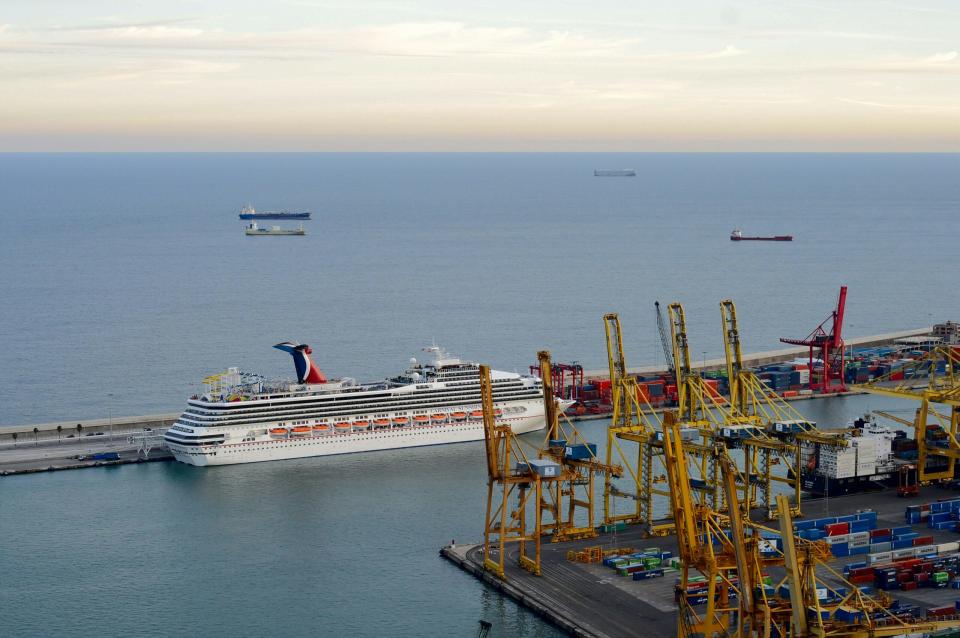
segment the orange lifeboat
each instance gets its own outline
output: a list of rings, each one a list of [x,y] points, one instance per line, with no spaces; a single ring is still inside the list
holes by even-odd
[[[447,414],[437,413],[431,416],[431,420],[434,422],[443,422],[447,420]]]
[[[470,413],[471,420],[478,420],[483,418],[483,411],[481,410],[475,410]]]
[[[347,422],[337,422],[334,427],[338,431],[349,431],[351,427],[351,424]]]
[[[319,425],[314,425],[312,429],[313,429],[314,433],[319,434],[325,434],[329,433],[330,427],[325,424],[317,424]]]
[[[274,428],[269,431],[272,438],[283,438],[287,436],[288,432],[287,428]]]
[[[310,434],[313,429],[309,426],[295,426],[291,431],[294,436],[302,436]]]
[[[457,421],[462,421],[466,419],[467,417],[467,413],[465,412],[455,412],[451,414],[452,418]]]
[[[357,421],[353,423],[353,427],[364,430],[369,428],[369,422],[364,420],[360,420],[362,421]]]
[[[407,425],[409,422],[409,418],[404,416],[400,417],[397,417],[393,419],[393,421],[394,425],[403,426]]]
[[[417,415],[413,417],[415,424],[420,425],[428,423],[430,421],[430,417],[423,415]]]
[[[385,418],[380,418],[382,419],[375,419],[374,422],[374,426],[377,427],[388,427],[390,424],[390,420]]]

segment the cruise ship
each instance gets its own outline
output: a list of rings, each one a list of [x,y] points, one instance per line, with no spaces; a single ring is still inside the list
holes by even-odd
[[[262,377],[240,372],[237,367],[205,379],[205,393],[189,398],[187,408],[164,435],[166,444],[177,461],[197,466],[235,464],[481,440],[484,436],[479,383],[479,365],[454,358],[435,345],[424,349],[430,361],[422,363],[413,358],[404,374],[375,383],[360,383],[350,378],[328,379],[312,359],[310,346],[286,341],[273,347],[292,354],[297,372],[297,383],[266,383]],[[539,378],[491,370],[492,393],[497,422],[510,425],[518,435],[545,428],[542,384]]]

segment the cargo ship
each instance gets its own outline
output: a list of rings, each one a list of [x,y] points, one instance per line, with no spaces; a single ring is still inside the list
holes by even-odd
[[[899,479],[899,467],[907,462],[896,458],[893,449],[901,447],[899,442],[906,439],[906,433],[877,423],[869,417],[856,419],[850,428],[844,431],[843,438],[848,445],[838,446],[809,442],[802,443],[801,454],[805,464],[801,477],[802,490],[818,497],[834,496],[895,487]]]
[[[308,220],[312,217],[310,212],[269,211],[258,212],[254,207],[248,205],[241,210],[239,217],[242,220],[264,219],[273,220],[281,220],[285,219],[300,220]]]
[[[319,456],[480,440],[484,438],[479,380],[479,366],[449,355],[436,345],[424,349],[431,361],[422,364],[414,358],[404,373],[376,383],[359,383],[351,378],[328,379],[312,359],[310,346],[287,341],[273,346],[293,356],[298,382],[266,383],[260,376],[241,373],[237,367],[205,380],[206,392],[189,398],[186,409],[165,434],[165,442],[177,461],[198,466],[231,464]],[[543,391],[540,378],[490,370],[496,421],[520,434],[545,428]],[[571,402],[561,402],[561,410]]]
[[[256,222],[251,222],[245,230],[245,235],[250,236],[301,236],[306,234],[302,224],[297,229],[285,229],[278,226],[272,226],[268,228],[260,228]]]
[[[636,177],[636,169],[594,169],[594,176],[601,177]]]
[[[730,241],[779,241],[784,242],[793,240],[793,235],[761,236],[744,236],[740,229],[734,229],[730,235]]]

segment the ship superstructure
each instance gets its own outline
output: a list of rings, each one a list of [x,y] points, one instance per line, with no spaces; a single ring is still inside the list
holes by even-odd
[[[286,341],[274,347],[292,354],[297,372],[297,382],[271,383],[258,376],[241,373],[236,367],[208,379],[205,393],[189,398],[187,408],[166,433],[165,441],[177,460],[194,465],[220,465],[482,440],[483,430],[479,383],[479,366],[451,356],[435,345],[424,349],[431,361],[422,363],[413,358],[405,373],[374,383],[360,383],[350,378],[328,379],[311,359],[311,347]],[[544,428],[542,383],[537,378],[508,372],[490,371],[497,422],[510,425],[519,434]]]

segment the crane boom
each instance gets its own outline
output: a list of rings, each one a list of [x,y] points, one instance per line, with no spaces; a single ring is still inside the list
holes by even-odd
[[[747,389],[741,377],[743,370],[742,351],[735,305],[731,299],[727,299],[720,302],[720,307],[723,324],[725,356],[732,408],[742,413],[746,413],[747,403]]]
[[[670,347],[659,302],[660,301],[655,301],[656,316],[657,326],[665,360],[669,372],[675,373],[673,358]]]

